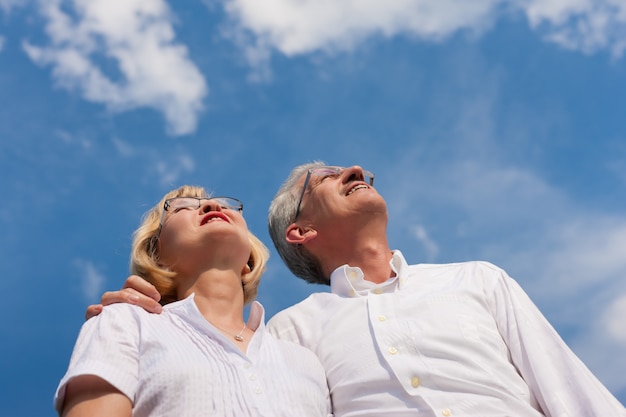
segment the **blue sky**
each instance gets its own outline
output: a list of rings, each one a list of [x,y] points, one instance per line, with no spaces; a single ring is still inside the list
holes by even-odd
[[[103,291],[119,288],[128,273],[129,239],[142,214],[171,189],[185,183],[203,185],[218,194],[242,198],[249,228],[270,246],[265,217],[271,198],[294,165],[319,159],[335,165],[360,164],[376,173],[376,187],[387,200],[390,215],[389,240],[411,263],[486,260],[501,266],[521,284],[567,342],[622,403],[626,403],[626,131],[626,4],[620,0],[433,1],[237,0],[214,1],[116,0],[0,0],[0,92],[4,109],[0,121],[0,183],[4,199],[0,207],[0,266],[5,294],[1,312],[0,372],[6,380],[0,393],[0,415],[14,417],[53,416],[52,395],[65,369],[87,305],[98,301]],[[289,274],[274,251],[259,294],[269,316],[323,288],[307,285]]]

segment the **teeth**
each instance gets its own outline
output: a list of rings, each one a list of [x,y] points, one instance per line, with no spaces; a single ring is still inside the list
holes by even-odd
[[[216,221],[220,221],[224,222],[225,220],[223,218],[219,217],[215,216],[217,217],[212,217],[205,221],[204,224]]]
[[[347,195],[351,195],[351,194],[360,189],[365,189],[369,188],[365,185],[361,185],[363,184],[359,185],[358,185],[351,189],[350,190]]]

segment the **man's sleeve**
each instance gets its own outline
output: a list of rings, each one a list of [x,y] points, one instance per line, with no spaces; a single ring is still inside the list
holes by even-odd
[[[502,270],[494,267],[494,273],[498,275],[490,303],[500,331],[508,346],[513,362],[539,402],[546,415],[554,417],[561,416],[626,416],[626,410],[621,404],[600,382],[571,350],[519,285]]]

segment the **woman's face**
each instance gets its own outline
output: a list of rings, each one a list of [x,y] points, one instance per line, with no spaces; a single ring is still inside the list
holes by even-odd
[[[162,223],[162,227],[158,242],[160,263],[172,270],[181,273],[193,274],[208,268],[236,269],[240,273],[246,264],[250,255],[250,246],[247,225],[240,211],[232,208],[218,199],[191,199],[185,200],[178,198],[171,201],[170,207],[165,213]]]

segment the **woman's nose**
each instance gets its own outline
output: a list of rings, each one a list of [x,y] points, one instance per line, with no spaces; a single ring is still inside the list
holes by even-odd
[[[222,207],[216,201],[212,200],[207,200],[202,203],[200,209],[200,213],[207,213],[211,211],[221,211]]]

